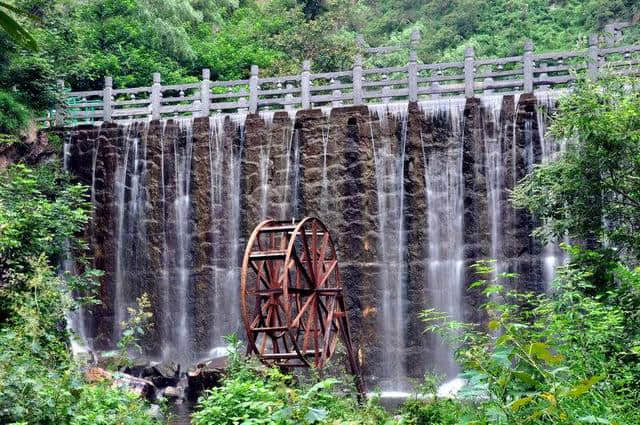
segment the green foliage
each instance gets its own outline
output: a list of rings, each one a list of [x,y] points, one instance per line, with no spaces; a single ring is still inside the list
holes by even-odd
[[[86,188],[70,183],[68,176],[59,173],[60,165],[55,163],[41,166],[33,170],[21,165],[15,165],[0,176],[0,299],[0,423],[14,423],[40,425],[60,424],[149,425],[156,423],[147,412],[147,405],[135,395],[120,389],[93,386],[85,383],[77,366],[71,357],[69,346],[70,334],[65,324],[65,316],[81,303],[91,299],[91,289],[100,273],[86,267],[82,243],[76,239],[87,219]],[[76,258],[86,271],[79,275],[63,275],[53,270],[67,252],[66,248],[75,250]],[[87,296],[74,299],[71,295],[72,291],[80,291]]]
[[[282,425],[327,423],[344,424],[374,424],[391,423],[388,415],[374,400],[363,406],[358,406],[351,389],[342,387],[340,381],[333,379],[326,379],[309,386],[296,384],[294,378],[284,374],[277,369],[264,369],[260,370],[239,355],[237,339],[231,339],[231,369],[221,387],[212,389],[199,400],[197,410],[193,417],[193,425],[254,424],[275,424]]]
[[[585,295],[585,287],[589,285],[589,272],[580,266],[570,265],[561,271],[556,292],[551,298],[543,294],[523,293],[510,290],[498,281],[512,276],[501,276],[495,281],[480,280],[472,285],[482,289],[487,298],[483,308],[489,319],[486,327],[450,321],[441,313],[431,310],[426,311],[421,315],[429,330],[448,338],[457,348],[456,357],[463,369],[462,376],[468,381],[460,396],[481,401],[476,412],[467,423],[492,424],[550,423],[559,424],[598,423],[623,424],[638,423],[635,411],[640,393],[632,383],[638,379],[637,356],[628,348],[636,345],[639,334],[637,325],[625,326],[625,309],[636,307],[637,287],[633,302],[625,307],[619,304],[620,294],[609,293],[606,297],[592,297]],[[638,277],[634,272],[621,268],[617,275],[628,282],[623,286],[635,285]],[[490,269],[485,265],[479,265],[478,270],[485,275]]]
[[[638,178],[640,171],[640,98],[636,90],[632,89],[636,83],[633,79],[613,78],[594,83],[583,80],[571,94],[561,101],[558,113],[552,126],[552,133],[560,140],[566,141],[566,149],[559,159],[538,167],[516,188],[513,199],[516,205],[528,209],[541,219],[544,225],[535,232],[544,238],[560,240],[566,235],[585,244],[587,248],[598,248],[608,246],[621,250],[620,254],[636,258],[640,255],[640,236],[637,231],[640,221],[640,182]]]
[[[125,391],[109,387],[103,384],[96,385],[88,385],[84,387],[73,409],[73,413],[69,425],[149,425],[158,424],[159,422],[151,417],[148,412],[148,405],[139,399],[138,395]]]
[[[436,398],[426,401],[411,399],[404,404],[401,409],[402,419],[400,424],[405,425],[455,425],[459,423],[459,419],[463,414],[463,407],[460,402],[450,399],[445,399]]]
[[[19,134],[20,131],[24,129],[28,122],[29,117],[29,113],[26,107],[19,102],[11,93],[0,90],[0,133],[15,135]]]
[[[20,9],[9,3],[2,1],[0,4],[0,27],[17,43],[23,47],[33,50],[37,50],[37,44],[35,40],[27,30],[14,19],[11,15],[14,14],[29,16],[24,10]]]
[[[81,254],[86,245],[74,237],[83,227],[87,220],[88,204],[85,186],[70,183],[69,176],[59,172],[60,164],[55,162],[41,166],[34,170],[19,163],[0,173],[0,280],[6,285],[11,285],[11,275],[28,272],[30,259],[44,254],[52,265],[61,260],[68,240],[76,242],[70,247]]]
[[[122,335],[117,344],[119,350],[120,364],[126,363],[130,359],[132,355],[138,355],[143,353],[140,341],[144,336],[153,326],[153,314],[151,311],[151,303],[147,293],[143,293],[136,301],[136,306],[127,308],[129,317],[126,320],[121,322]]]
[[[567,0],[559,2],[544,0],[462,0],[448,1],[383,0],[375,2],[360,0],[87,0],[16,0],[16,5],[39,18],[30,32],[41,48],[37,52],[28,54],[16,49],[0,50],[0,88],[17,89],[21,98],[35,111],[56,106],[55,80],[60,77],[76,90],[102,88],[104,76],[113,75],[116,87],[149,86],[153,72],[161,72],[164,83],[186,82],[197,78],[204,67],[210,68],[214,79],[232,79],[247,78],[251,64],[258,65],[263,76],[299,73],[303,59],[311,59],[315,71],[331,71],[350,69],[356,51],[355,38],[360,32],[371,46],[406,44],[413,29],[422,29],[422,38],[419,44],[419,57],[422,62],[461,60],[465,45],[474,46],[479,57],[520,55],[526,39],[533,39],[537,51],[585,47],[588,33],[602,30],[605,23],[630,17],[639,10],[635,0]],[[399,65],[407,62],[406,51],[369,59],[369,65]],[[640,39],[640,30],[631,28],[629,41]]]

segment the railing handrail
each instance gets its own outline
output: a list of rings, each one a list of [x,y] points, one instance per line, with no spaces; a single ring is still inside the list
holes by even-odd
[[[243,112],[256,113],[260,108],[307,109],[324,105],[337,106],[346,104],[383,103],[394,101],[418,101],[426,97],[453,96],[473,97],[478,94],[503,92],[532,92],[565,87],[576,80],[576,72],[585,70],[589,78],[596,79],[603,68],[609,67],[614,74],[640,74],[640,44],[617,47],[599,47],[604,40],[596,35],[590,36],[588,49],[534,54],[534,45],[530,40],[525,43],[522,55],[489,59],[476,59],[473,47],[466,48],[463,61],[428,64],[418,64],[417,51],[420,34],[414,30],[409,44],[400,48],[409,50],[407,65],[377,68],[364,68],[362,55],[357,53],[352,70],[322,73],[311,73],[311,61],[304,60],[301,74],[261,78],[259,67],[253,64],[248,80],[210,81],[210,70],[204,68],[201,81],[191,83],[163,85],[160,73],[154,73],[152,86],[114,89],[111,77],[106,77],[103,90],[80,91],[64,93],[65,102],[42,121],[48,124],[54,122],[58,125],[85,120],[107,121],[125,119],[159,119],[165,116],[178,115],[209,116],[212,112],[223,113]],[[81,99],[74,105],[66,103],[68,98]],[[64,82],[58,82],[63,93]]]

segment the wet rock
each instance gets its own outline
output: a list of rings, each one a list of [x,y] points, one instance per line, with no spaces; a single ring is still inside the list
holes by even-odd
[[[184,390],[181,388],[173,386],[168,386],[162,391],[162,395],[169,400],[182,399],[184,398]]]
[[[227,363],[228,357],[220,357],[198,364],[195,369],[190,370],[187,374],[187,378],[188,388],[187,395],[190,400],[195,400],[203,392],[208,389],[218,386],[223,378]]]
[[[161,363],[152,363],[149,367],[145,368],[142,374],[142,377],[153,382],[156,387],[161,388],[177,385],[180,379],[180,366],[172,362],[163,362]]]
[[[155,399],[157,389],[152,382],[144,379],[135,377],[121,372],[112,373],[101,368],[94,367],[88,369],[85,373],[85,377],[89,383],[102,382],[111,382],[113,387],[123,387],[140,396],[149,400]]]

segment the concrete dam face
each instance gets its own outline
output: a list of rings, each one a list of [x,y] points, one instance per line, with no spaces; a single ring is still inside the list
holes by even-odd
[[[121,332],[120,323],[142,293],[150,295],[155,325],[147,336],[146,353],[150,359],[176,362],[186,366],[211,356],[224,344],[223,337],[231,333],[245,335],[240,319],[240,262],[249,233],[263,218],[286,219],[316,216],[329,226],[336,244],[358,358],[368,382],[383,389],[400,390],[429,371],[453,377],[457,372],[450,348],[424,330],[418,315],[425,308],[441,309],[457,320],[482,321],[478,308],[484,297],[468,285],[477,279],[470,267],[477,260],[495,258],[497,271],[518,273],[520,288],[544,291],[563,256],[555,245],[545,246],[530,236],[537,221],[526,212],[512,208],[508,191],[537,164],[553,157],[559,146],[544,134],[555,101],[530,95],[499,95],[477,99],[442,99],[418,103],[344,107],[327,110],[284,111],[245,115],[80,126],[57,130],[65,143],[65,167],[90,188],[93,218],[85,232],[95,267],[105,271],[98,294],[103,304],[77,314],[74,320],[78,333],[96,350],[112,349]]]

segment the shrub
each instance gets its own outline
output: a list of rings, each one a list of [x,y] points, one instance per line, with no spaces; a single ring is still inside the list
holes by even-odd
[[[297,384],[293,377],[284,374],[277,369],[259,370],[238,355],[238,348],[237,344],[231,355],[230,375],[225,379],[222,386],[211,390],[199,400],[196,412],[193,416],[193,425],[260,424],[273,424],[283,425],[327,423],[378,424],[390,422],[389,415],[374,401],[369,401],[365,406],[359,406],[350,387],[342,387],[340,381],[333,379],[326,379],[309,386]]]
[[[558,279],[557,292],[551,296],[509,290],[500,282],[515,277],[509,274],[503,274],[493,281],[483,279],[474,283],[472,287],[482,287],[488,301],[482,306],[490,320],[485,326],[448,321],[445,314],[429,310],[422,315],[430,330],[444,336],[457,346],[456,357],[463,370],[462,376],[468,381],[460,394],[464,398],[481,401],[471,423],[514,424],[531,423],[578,424],[583,423],[626,424],[639,423],[635,410],[639,393],[632,382],[636,373],[638,357],[628,350],[639,337],[624,326],[625,312],[617,305],[607,302],[603,298],[586,296],[582,286],[587,285],[589,272],[577,267],[568,266],[562,270]],[[484,264],[477,264],[477,272],[483,275],[491,275],[491,268]]]
[[[148,405],[135,394],[128,391],[109,387],[103,384],[98,385],[87,385],[83,387],[79,397],[72,411],[70,425],[150,425],[160,423],[150,415]]]
[[[26,107],[22,104],[9,92],[0,90],[0,133],[3,133],[13,135],[17,135],[20,131],[26,127],[29,119],[29,113]]]

